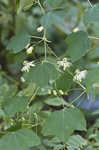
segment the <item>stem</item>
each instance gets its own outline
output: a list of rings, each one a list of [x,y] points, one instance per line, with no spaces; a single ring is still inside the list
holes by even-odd
[[[46,46],[48,47],[50,54],[51,52],[53,56],[55,56],[58,60],[59,58],[51,48],[50,49],[48,45]]]
[[[47,43],[46,34],[46,29],[44,27],[44,33],[43,37],[44,43],[45,57],[45,61],[44,59],[45,62],[47,58],[47,45],[46,41]],[[41,9],[43,14],[45,15],[45,11],[41,4],[39,0],[38,1],[38,5],[39,5]]]
[[[46,37],[46,29],[44,29],[44,34],[43,38],[44,40],[44,44],[45,56],[45,60],[46,62],[47,54],[47,50]]]
[[[86,91],[83,91],[78,97],[73,100],[70,104],[72,104],[78,100]]]
[[[38,4],[40,7],[43,13],[44,15],[45,13],[45,11],[41,4],[39,0],[38,0]]]
[[[93,8],[93,6],[90,1],[91,0],[88,0],[88,2],[91,8]]]
[[[99,37],[89,36],[87,37],[91,39],[99,40]]]
[[[86,89],[80,82],[74,81],[81,86],[85,91]]]
[[[31,102],[35,97],[39,89],[39,86],[34,92],[33,90],[33,95],[32,96],[29,100],[28,105],[29,106]]]
[[[42,39],[42,37],[32,36],[31,35],[32,38],[41,39]]]

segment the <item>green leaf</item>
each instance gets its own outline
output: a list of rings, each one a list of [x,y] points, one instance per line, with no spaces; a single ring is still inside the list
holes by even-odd
[[[3,150],[29,150],[30,147],[35,146],[40,144],[40,140],[38,136],[31,130],[27,129],[22,129],[15,132],[12,132],[8,133],[1,138],[0,141],[0,149]]]
[[[29,109],[30,116],[33,118],[33,114],[36,113],[40,112],[41,111],[43,107],[43,103],[41,101],[37,101],[34,103],[33,104]]]
[[[20,12],[22,10],[26,11],[26,10],[30,9],[33,4],[34,0],[20,0],[19,5],[18,12]]]
[[[74,130],[86,130],[86,122],[84,117],[82,113],[79,109],[75,108],[69,108],[71,109],[66,109],[58,111],[53,112],[49,118],[47,119],[43,125],[43,129],[42,132],[44,136],[47,136],[52,135],[57,137],[62,141],[66,141],[70,136]]]
[[[90,8],[85,12],[83,20],[84,20],[85,25],[91,24],[92,23],[99,22],[99,4],[96,5],[91,8]]]
[[[86,146],[86,150],[97,150],[97,148],[95,148],[91,145],[90,144],[87,148]]]
[[[79,150],[83,148],[83,147],[87,145],[87,141],[80,136],[78,135],[73,135],[73,137],[72,135],[66,143],[67,145],[67,149],[70,150]]]
[[[64,23],[64,18],[66,14],[66,12],[64,11],[53,11],[46,13],[41,19],[41,24],[46,28],[50,27],[52,25],[57,24]]]
[[[51,86],[49,86],[45,88],[40,88],[37,93],[37,95],[41,96],[48,95],[48,90],[52,90]]]
[[[59,89],[57,90],[62,90],[64,92],[68,91],[70,88],[73,82],[73,78],[72,80],[73,77],[66,71],[63,73],[62,74],[53,84],[54,88]]]
[[[85,79],[85,83],[88,90],[89,91],[91,91],[94,86],[94,84],[99,84],[99,68],[95,68],[93,69],[88,71],[88,72]]]
[[[65,149],[63,145],[61,144],[59,144],[55,146],[54,149],[55,150]]]
[[[88,57],[90,59],[95,59],[99,58],[99,47],[96,47],[94,48],[89,52]]]
[[[73,33],[71,34],[66,38],[67,48],[68,53],[71,58],[72,62],[74,62],[78,60],[82,57],[87,53],[89,48],[90,48],[90,44],[87,33],[82,31],[78,31],[80,32]]]
[[[59,72],[55,67],[53,64],[47,63],[42,63],[44,64],[40,64],[33,68],[27,73],[24,74],[24,77],[27,82],[32,83],[32,82],[36,84],[38,86],[42,88],[48,86],[50,82],[54,82],[52,81],[56,80],[60,73]]]
[[[48,147],[52,147],[51,148],[56,146],[56,143],[60,143],[60,140],[56,137],[52,137],[54,138],[47,138],[49,139],[45,138],[43,141],[44,145]]]
[[[59,0],[57,1],[57,0],[53,0],[53,1],[52,0],[46,0],[45,3],[44,3],[46,7],[50,8],[51,9],[53,8],[53,9],[57,9],[61,7],[62,8],[61,5],[63,5],[63,6],[67,4],[64,4],[64,0]],[[64,5],[63,4],[64,4]]]
[[[38,54],[44,54],[44,45],[39,45],[35,47],[35,52]],[[47,45],[46,52],[48,55],[50,53],[50,49]]]
[[[68,8],[68,9],[67,13],[65,9],[65,13],[66,12],[64,16],[64,21],[60,22],[59,24],[55,24],[55,26],[59,31],[64,33],[68,35],[68,34],[72,33],[72,30],[76,24],[77,20],[78,12],[78,8],[76,7],[72,7]]]
[[[67,6],[68,8],[62,10],[62,8],[59,12],[59,10],[57,11],[53,10],[55,11],[51,11],[45,14],[41,19],[41,23],[44,27],[49,29],[53,24],[54,26],[58,31],[63,32],[67,34],[70,34],[71,33],[73,28],[75,25],[77,21],[77,15],[78,9],[75,7],[69,7]],[[54,1],[50,1],[50,6],[53,2]],[[61,8],[65,6],[64,2],[62,7],[60,6]],[[60,2],[58,1],[57,1],[58,4]],[[55,4],[55,5],[57,8],[58,6],[56,6],[56,3]],[[50,7],[49,5],[48,3],[48,7]],[[53,7],[49,8],[52,9],[52,8]],[[69,4],[65,4],[67,5]],[[62,0],[61,1],[62,3]]]
[[[48,99],[44,100],[44,104],[45,103],[52,106],[60,106],[68,104],[62,99],[64,98],[56,97],[52,98],[54,97],[49,97],[51,98],[46,98]]]
[[[9,85],[8,79],[7,81],[4,77],[3,79],[3,75],[5,78],[5,76],[9,78],[9,76],[8,76],[3,72],[1,72],[0,79],[0,103],[4,102],[4,100],[5,102],[7,98],[10,97],[14,96],[16,94],[17,90],[17,86],[15,84],[11,84],[11,82]]]
[[[49,150],[47,149],[42,145],[34,147],[33,146],[32,150],[37,150],[35,149],[40,150]]]
[[[31,83],[24,89],[23,90],[23,95],[28,97],[32,97],[34,93],[35,96],[35,92],[36,88],[35,84]]]
[[[16,35],[12,37],[8,44],[7,49],[12,50],[13,50],[13,53],[17,53],[23,50],[26,45],[30,42],[30,35],[25,31],[23,31],[21,32]]]
[[[28,102],[28,101],[27,97],[21,96],[14,96],[16,97],[8,98],[7,101],[3,104],[3,108],[5,113],[7,117],[12,117],[18,112],[22,112],[26,109]]]

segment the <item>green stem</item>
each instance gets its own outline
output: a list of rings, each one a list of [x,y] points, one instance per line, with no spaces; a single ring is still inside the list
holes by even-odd
[[[39,5],[41,9],[43,14],[45,14],[45,11],[41,4],[39,0],[38,1],[38,5]]]
[[[99,37],[89,36],[88,37],[88,38],[96,40],[99,40]]]
[[[45,56],[45,60],[46,62],[47,54],[47,50],[46,37],[46,29],[44,29],[44,38],[43,36],[44,40],[44,44]]]
[[[88,0],[88,2],[91,8],[93,8],[93,6],[90,1],[91,0]]]
[[[70,104],[72,104],[78,100],[86,91],[83,91],[78,97],[73,100]]]

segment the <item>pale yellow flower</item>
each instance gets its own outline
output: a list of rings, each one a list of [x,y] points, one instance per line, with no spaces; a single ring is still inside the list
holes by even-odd
[[[88,70],[84,70],[82,71],[76,70],[76,75],[75,75],[73,80],[75,81],[79,81],[80,82],[86,77],[87,71]]]
[[[57,65],[60,67],[63,67],[64,72],[65,71],[67,67],[68,68],[73,64],[70,62],[69,61],[67,58],[63,58],[63,60],[61,61],[57,61]]]
[[[24,61],[23,65],[24,65],[22,69],[20,70],[23,72],[29,72],[30,67],[35,67],[34,61],[28,62],[29,61]]]

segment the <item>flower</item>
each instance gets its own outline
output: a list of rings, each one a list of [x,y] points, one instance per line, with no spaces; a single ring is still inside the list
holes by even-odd
[[[29,61],[24,61],[23,65],[24,65],[22,69],[20,70],[23,72],[29,72],[30,67],[35,67],[34,61],[28,62]]]
[[[34,48],[35,47],[30,46],[32,47],[29,47],[26,51],[27,54],[31,54]]]
[[[41,32],[45,29],[43,28],[45,27],[41,26],[37,28],[37,32]]]
[[[69,62],[67,58],[63,58],[63,60],[61,61],[57,61],[57,63],[59,66],[60,68],[62,65],[64,71],[65,69],[70,67],[72,64],[73,63]]]
[[[87,73],[87,70],[79,71],[77,68],[76,73],[76,75],[75,75],[73,80],[76,81],[77,81],[81,82],[82,80],[83,79],[84,79]]]

